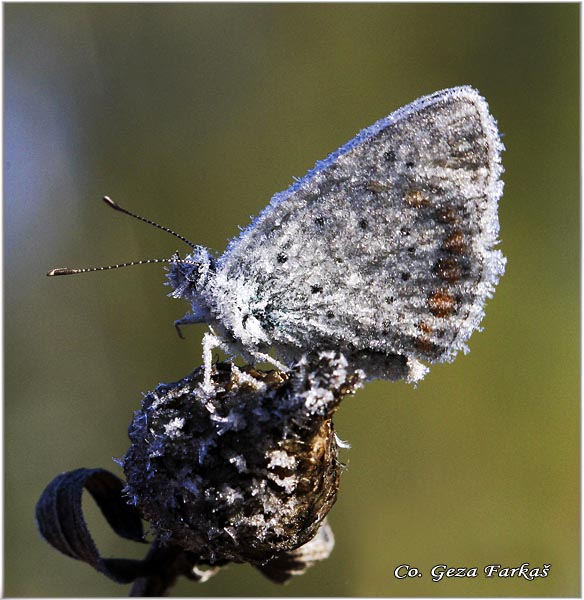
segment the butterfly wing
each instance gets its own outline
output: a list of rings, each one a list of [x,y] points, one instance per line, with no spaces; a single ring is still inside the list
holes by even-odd
[[[289,189],[274,196],[266,209],[233,241],[218,262],[217,287],[226,298],[234,287],[246,285],[245,309],[260,324],[270,344],[279,349],[295,349],[299,354],[315,347],[333,346],[353,351],[368,351],[434,362],[452,360],[481,322],[485,300],[490,296],[505,267],[505,259],[495,247],[499,228],[497,207],[502,191],[500,155],[503,147],[486,102],[472,87],[462,87],[441,91],[418,100],[372,125],[323,161]]]

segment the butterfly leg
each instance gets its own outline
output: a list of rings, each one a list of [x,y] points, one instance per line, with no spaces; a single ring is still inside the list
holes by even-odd
[[[286,372],[289,370],[286,366],[268,354],[255,351],[253,353],[253,358],[258,362],[265,362],[271,364],[281,371]]]
[[[215,332],[211,331],[204,334],[202,342],[203,350],[203,364],[204,368],[203,389],[208,393],[213,393],[213,388],[211,380],[212,362],[212,350],[215,348],[219,348],[229,353],[229,348]]]
[[[184,317],[175,321],[174,324],[176,330],[178,334],[181,339],[185,339],[181,329],[182,326],[196,324],[204,322],[204,321],[195,315],[191,314],[188,314]]]

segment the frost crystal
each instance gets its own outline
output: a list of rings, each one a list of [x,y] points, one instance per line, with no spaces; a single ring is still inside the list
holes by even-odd
[[[181,430],[184,424],[184,418],[177,417],[164,426],[166,435],[170,437],[177,437],[182,434]]]

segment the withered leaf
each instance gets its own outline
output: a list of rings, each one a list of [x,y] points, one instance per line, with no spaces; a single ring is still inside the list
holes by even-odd
[[[36,522],[42,537],[54,548],[71,557],[85,562],[118,583],[129,583],[145,573],[146,565],[144,561],[129,559],[114,559],[101,557],[87,527],[82,511],[82,489],[89,491],[112,529],[123,538],[144,543],[142,523],[137,509],[127,504],[122,494],[123,482],[113,474],[103,469],[89,469],[81,468],[58,475],[45,489],[36,506]]]

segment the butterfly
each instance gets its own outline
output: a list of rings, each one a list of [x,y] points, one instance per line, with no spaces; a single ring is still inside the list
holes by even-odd
[[[188,300],[191,309],[176,325],[204,323],[210,327],[203,340],[203,359],[209,385],[213,348],[220,348],[252,363],[268,361],[283,370],[307,354],[329,350],[342,352],[354,369],[360,369],[368,379],[419,381],[428,370],[424,363],[451,362],[460,351],[468,351],[467,341],[483,318],[485,304],[505,270],[506,259],[497,247],[499,230],[498,203],[503,191],[500,135],[485,99],[474,88],[463,86],[439,91],[418,99],[361,131],[284,191],[274,195],[267,207],[229,244],[222,256],[196,244],[183,260],[175,253],[167,275],[172,297]],[[48,274],[65,274],[74,270],[56,269]],[[127,212],[107,198],[114,208]]]

